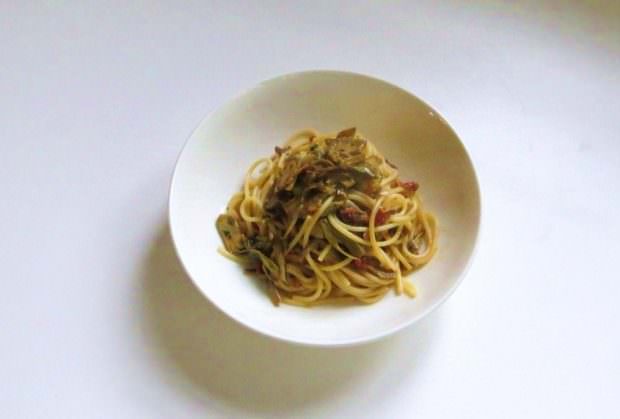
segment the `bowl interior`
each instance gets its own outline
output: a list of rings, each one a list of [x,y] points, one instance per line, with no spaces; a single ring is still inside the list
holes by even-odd
[[[293,342],[316,345],[337,345],[358,343],[385,335],[421,318],[451,293],[464,273],[474,248],[479,228],[480,202],[477,180],[470,160],[458,137],[434,110],[414,96],[397,87],[370,77],[343,72],[315,71],[282,76],[263,83],[235,99],[203,120],[187,142],[175,169],[170,198],[170,224],[175,245],[184,266],[201,291],[218,307],[237,321],[261,333]],[[334,131],[354,125],[377,146],[378,150],[398,166],[402,178],[419,181],[423,205],[437,216],[439,223],[438,252],[429,264],[411,276],[419,294],[416,299],[391,294],[375,305],[302,308],[283,305],[277,308],[272,305],[259,281],[247,275],[235,264],[216,252],[221,243],[213,222],[223,210],[230,196],[240,188],[243,176],[250,164],[259,157],[267,156],[293,132],[310,126],[321,131]]]

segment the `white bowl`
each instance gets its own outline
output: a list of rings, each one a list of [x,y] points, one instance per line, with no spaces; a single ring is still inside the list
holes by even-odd
[[[169,214],[173,240],[182,264],[197,286],[212,303],[236,321],[256,331],[275,338],[300,344],[330,346],[358,344],[385,336],[417,321],[434,309],[452,293],[463,278],[475,248],[480,222],[480,194],[472,162],[459,138],[438,113],[413,95],[389,83],[363,75],[333,71],[310,71],[282,76],[262,83],[238,97],[204,119],[189,138],[177,162],[170,191]],[[233,193],[239,190],[245,171],[255,159],[268,155],[294,131],[308,127],[330,132],[355,125],[382,153],[399,167],[403,179],[415,179],[421,185],[419,191],[426,208],[437,216],[439,223],[438,252],[429,264],[410,277],[419,291],[416,299],[390,294],[376,304],[368,305],[304,308],[285,305],[274,307],[258,281],[244,273],[241,268],[216,252],[221,243],[214,224]]]

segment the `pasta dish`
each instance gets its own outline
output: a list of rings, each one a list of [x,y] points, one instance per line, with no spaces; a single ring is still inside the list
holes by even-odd
[[[436,252],[437,224],[435,217],[423,208],[416,182],[400,180],[397,167],[380,154],[372,143],[360,135],[354,127],[332,134],[322,134],[310,129],[297,132],[270,156],[255,161],[248,170],[241,191],[232,195],[225,213],[217,217],[216,226],[224,245],[219,252],[265,280],[274,304],[284,303],[305,306],[341,302],[375,303],[392,289],[398,294],[416,297],[416,288],[405,276],[429,262]]]

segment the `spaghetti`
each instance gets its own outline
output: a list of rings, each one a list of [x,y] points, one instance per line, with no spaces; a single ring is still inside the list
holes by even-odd
[[[416,182],[400,180],[397,168],[380,154],[373,144],[357,133],[354,127],[332,135],[324,135],[310,129],[299,131],[270,157],[256,160],[247,171],[242,189],[230,199],[226,212],[218,217],[216,225],[224,245],[219,252],[266,279],[272,301],[304,306],[338,302],[374,303],[379,300],[392,288],[396,293],[416,297],[416,287],[404,276],[429,262],[436,251],[437,222],[433,215],[423,210]]]

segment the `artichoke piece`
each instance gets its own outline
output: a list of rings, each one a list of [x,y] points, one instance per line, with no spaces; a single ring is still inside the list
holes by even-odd
[[[216,221],[216,227],[226,249],[233,254],[237,254],[241,252],[245,249],[244,242],[246,241],[237,221],[233,216],[226,214],[221,214]]]
[[[363,248],[359,244],[354,242],[336,230],[326,219],[322,219],[320,223],[325,239],[338,251],[348,257],[359,258],[364,254]]]
[[[341,138],[330,139],[326,139],[327,155],[334,163],[345,166],[352,166],[361,163],[365,160],[365,156],[367,144],[366,140],[360,138],[340,137]]]

